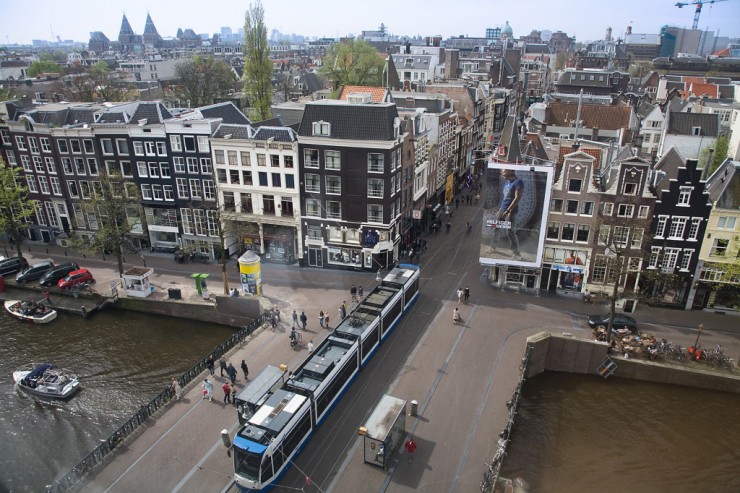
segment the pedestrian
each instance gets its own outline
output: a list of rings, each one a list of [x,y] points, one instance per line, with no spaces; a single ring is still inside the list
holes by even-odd
[[[230,388],[231,400],[234,406],[236,406],[236,388],[234,384],[230,384]]]
[[[228,375],[227,366],[225,358],[222,356],[219,360],[220,372],[220,376],[223,377],[224,375],[224,371],[227,371],[227,375]]]
[[[464,300],[467,305],[470,295],[470,290],[469,286],[466,286],[464,290]]]
[[[324,316],[324,324],[325,328],[330,330],[331,329],[329,323],[330,325],[330,318],[328,312],[329,311],[327,311]]]
[[[338,316],[340,321],[344,319],[345,313],[341,304],[338,310]]]
[[[178,379],[174,379],[171,386],[171,389],[175,396],[175,400],[180,400],[182,393],[182,389],[177,380]]]
[[[224,393],[223,402],[226,403],[231,403],[231,389],[228,383],[224,382],[222,386],[222,389]]]
[[[364,295],[364,290],[362,286],[361,285],[358,289],[358,295],[359,299],[363,299]]]
[[[298,324],[298,315],[295,309],[294,309],[292,313],[292,328],[296,328],[296,327]]]
[[[456,209],[460,207],[459,206],[460,201],[459,197],[457,198],[456,199]]]
[[[212,396],[213,386],[211,382],[207,379],[205,379],[202,385],[202,387],[203,399],[207,399],[212,402]]]
[[[249,371],[248,366],[246,363],[244,359],[241,362],[241,368],[244,374],[244,377],[246,381],[249,381],[248,374],[249,376]]]
[[[271,324],[273,329],[275,329],[277,326],[278,318],[277,314],[273,311],[271,311]]]
[[[228,374],[232,384],[236,382],[237,376],[237,371],[233,364],[229,363],[227,370],[227,374]]]
[[[206,361],[206,365],[211,376],[213,376],[215,372],[215,363],[213,355],[210,355]]]
[[[51,307],[52,306],[52,302],[50,297],[50,293],[49,290],[44,290],[43,293],[43,295],[48,305],[49,306]]]
[[[357,289],[354,283],[350,289],[351,298],[353,302],[357,302],[358,301],[357,296]]]
[[[405,448],[409,455],[409,464],[412,463],[412,459],[413,455],[417,448],[416,444],[410,436],[409,438],[405,444]]]
[[[457,292],[458,302],[459,303],[461,303],[463,298],[464,293],[462,289],[463,288],[458,288]]]
[[[446,233],[449,233],[451,228],[451,223],[448,221],[447,220],[446,227]]]
[[[456,307],[453,313],[453,324],[461,324],[462,322],[462,320],[459,312],[459,308],[457,307]]]
[[[302,330],[306,331],[307,320],[307,316],[304,314],[306,313],[302,311],[301,315],[300,316],[300,321],[302,326]]]
[[[476,193],[474,199],[474,203],[477,204],[479,203],[480,198],[480,194],[478,193]]]
[[[426,251],[427,249],[427,241],[428,240],[424,239],[422,241],[422,251]]]
[[[314,346],[312,340],[308,342],[307,349],[310,355],[314,350]]]
[[[321,327],[323,328],[324,326],[324,313],[322,309],[319,314],[319,322]]]

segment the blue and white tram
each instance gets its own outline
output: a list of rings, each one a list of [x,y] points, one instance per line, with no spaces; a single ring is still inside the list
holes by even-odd
[[[285,381],[275,374],[275,367],[267,367],[265,378],[259,377],[243,391],[251,404],[240,402],[240,421],[244,423],[233,439],[235,481],[241,491],[262,492],[269,490],[286,470],[316,428],[325,418],[364,365],[417,298],[419,289],[419,267],[415,265],[401,264],[389,272],[382,281],[337,327]]]

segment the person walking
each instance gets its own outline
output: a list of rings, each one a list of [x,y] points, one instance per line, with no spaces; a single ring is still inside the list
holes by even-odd
[[[330,330],[331,329],[329,323],[330,325],[330,318],[328,312],[329,311],[327,311],[324,316],[324,324],[325,328]]]
[[[338,310],[338,316],[340,321],[344,319],[345,312],[344,311],[343,306],[340,305],[339,309]]]
[[[462,289],[463,288],[458,288],[457,292],[458,302],[459,303],[461,303],[463,298],[464,293]]]
[[[295,328],[297,327],[299,321],[298,320],[298,315],[296,311],[297,310],[293,310],[292,315],[292,327]]]
[[[278,318],[277,314],[273,311],[271,311],[271,318],[270,316],[272,328],[275,329],[277,326]]]
[[[226,403],[231,403],[231,387],[230,387],[228,382],[224,382],[222,386],[222,389],[224,393],[223,402]]]
[[[233,405],[236,406],[236,388],[234,383],[230,384],[230,388],[231,400]]]
[[[47,289],[43,291],[43,295],[49,307],[53,306],[52,303],[50,296],[50,293],[48,289]]]
[[[180,400],[180,399],[182,395],[182,389],[177,380],[178,379],[173,379],[173,381],[171,387],[173,394],[174,392],[175,398],[176,400]]]
[[[244,377],[246,381],[249,381],[248,374],[249,376],[249,370],[247,365],[244,359],[241,362],[241,368],[244,374]]]
[[[319,323],[322,328],[324,327],[324,313],[322,309],[319,314]]]
[[[446,227],[446,233],[449,233],[451,228],[451,223],[448,221],[447,220]]]
[[[358,302],[357,293],[357,289],[355,285],[353,284],[350,289],[351,299],[354,302]]]
[[[410,465],[412,462],[413,455],[417,448],[416,444],[410,436],[409,438],[405,444],[405,449],[408,453],[409,455],[409,459],[408,461]]]
[[[467,304],[469,300],[470,294],[470,290],[469,286],[466,286],[464,290],[464,302]]]
[[[459,308],[457,306],[454,310],[453,315],[453,324],[461,324],[462,322],[462,320],[459,312]]]
[[[236,382],[237,376],[237,371],[233,364],[229,363],[227,370],[227,374],[228,374],[232,384]]]
[[[213,355],[209,355],[208,359],[207,359],[206,364],[208,371],[212,377],[215,373],[215,363]]]
[[[220,376],[223,377],[224,375],[224,371],[227,371],[227,375],[228,375],[227,366],[225,358],[222,356],[219,360],[220,372]]]
[[[360,300],[364,298],[364,290],[362,286],[361,285],[358,289],[358,296]]]
[[[309,353],[309,354],[313,353],[314,349],[314,345],[312,341],[312,340],[308,342],[307,349]]]
[[[302,330],[306,331],[307,320],[307,316],[304,314],[306,313],[302,311],[301,315],[300,316],[300,321],[302,326]]]
[[[203,399],[207,399],[212,402],[212,396],[213,386],[211,382],[207,379],[205,379],[202,385],[203,392]]]

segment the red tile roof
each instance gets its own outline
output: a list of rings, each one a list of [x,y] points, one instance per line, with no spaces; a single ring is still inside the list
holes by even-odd
[[[691,93],[695,96],[701,96],[705,94],[711,98],[718,98],[718,89],[717,85],[713,84],[699,83],[693,82],[689,87],[689,93]]]
[[[386,89],[381,87],[359,86],[347,85],[343,86],[338,98],[340,100],[347,100],[349,95],[355,93],[367,93],[371,94],[373,102],[380,103],[378,102],[383,102],[386,95]]]
[[[580,118],[582,120],[584,128],[596,128],[606,130],[617,130],[621,128],[628,128],[632,111],[631,107],[627,106],[613,106],[597,104],[582,104]],[[546,113],[546,124],[567,127],[574,126],[574,122],[578,113],[578,103],[574,103],[558,101],[554,101],[548,105]]]

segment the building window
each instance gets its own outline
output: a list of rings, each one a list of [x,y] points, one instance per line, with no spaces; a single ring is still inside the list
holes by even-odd
[[[644,235],[644,228],[634,228],[631,240],[630,248],[635,250],[639,250],[641,248]]]
[[[173,161],[174,171],[176,173],[185,173],[186,171],[185,160],[183,157],[172,157]]]
[[[162,186],[158,184],[153,184],[152,186],[152,190],[153,200],[155,200],[159,201],[163,200],[163,195]]]
[[[563,200],[561,199],[551,199],[550,210],[551,212],[555,212],[560,213],[563,211]]]
[[[279,173],[271,173],[271,177],[272,187],[280,188],[282,186],[281,181],[281,174]]]
[[[730,216],[721,216],[718,218],[717,227],[719,229],[723,229],[734,230],[736,225],[736,217]]]
[[[630,228],[621,226],[615,226],[612,240],[614,246],[622,248],[627,248],[629,241],[629,232]]]
[[[576,242],[583,242],[585,243],[589,241],[590,231],[590,225],[579,224],[578,226],[576,238]]]
[[[384,158],[383,154],[375,153],[368,153],[368,172],[380,173],[384,172]]]
[[[149,142],[145,142],[145,154],[148,156],[154,156],[156,155],[155,144],[154,142],[148,141]]]
[[[159,168],[158,163],[154,162],[149,162],[148,165],[149,176],[152,178],[158,178],[159,176]]]
[[[9,146],[13,143],[12,142],[10,134],[8,130],[0,130],[0,134],[2,138],[2,143],[5,145]],[[42,147],[43,145],[43,138],[42,140]]]
[[[575,193],[581,192],[582,186],[582,180],[580,179],[570,179],[569,181],[568,188],[568,192],[577,192]]]
[[[214,150],[214,156],[216,164],[225,164],[225,160],[224,151],[222,150]]]
[[[252,213],[253,211],[252,201],[251,194],[245,193],[241,193],[240,196],[241,212],[246,213]]]
[[[305,181],[304,183],[306,192],[315,193],[320,193],[320,179],[319,175],[313,174],[305,174],[304,176]]]
[[[314,149],[304,149],[304,166],[307,168],[319,168],[319,151]]]
[[[176,182],[178,195],[178,198],[185,199],[189,199],[188,187],[186,178],[176,178]]]
[[[245,185],[251,186],[253,185],[252,172],[250,171],[246,170],[242,171],[242,184]]]
[[[170,145],[174,153],[175,152],[181,152],[182,148],[181,139],[179,135],[171,135],[170,138]]]
[[[148,177],[148,170],[146,162],[142,161],[138,161],[137,164],[137,170],[139,177]]]
[[[275,215],[276,210],[275,209],[275,201],[273,195],[263,195],[263,214]]]
[[[679,206],[687,206],[690,204],[690,200],[693,187],[682,186],[680,189],[677,204]]]
[[[726,256],[727,251],[729,243],[729,239],[715,238],[712,244],[710,252],[710,257],[722,257]]]
[[[340,155],[340,151],[331,151],[327,150],[325,153],[325,169],[336,170],[342,169],[341,168]]]
[[[227,150],[227,159],[228,165],[233,166],[238,166],[237,151],[233,150],[229,150],[228,152]],[[223,160],[223,151],[216,151],[217,163],[218,163],[219,152],[221,153],[221,157]],[[223,161],[222,163],[219,164],[223,164]]]
[[[114,154],[114,150],[113,143],[111,139],[101,139],[102,149],[102,153],[106,155],[112,155]]]
[[[185,152],[196,152],[196,141],[194,136],[183,136],[183,140],[184,148]]]
[[[116,144],[119,155],[129,155],[129,150],[128,143],[126,139],[116,139]],[[75,142],[76,142],[78,147],[78,153],[79,151],[79,143],[78,141],[71,141],[73,145],[72,144],[72,149],[75,153]]]
[[[312,127],[312,134],[315,136],[330,136],[330,124],[327,122],[320,121],[318,122],[313,122]]]
[[[294,163],[293,156],[291,155],[285,155],[284,157],[283,155],[285,169],[286,168],[292,168],[294,167]]]
[[[579,205],[579,201],[572,200],[568,200],[566,206],[566,213],[569,214],[577,214],[578,212]]]
[[[33,156],[32,158],[34,165],[34,169],[35,169],[37,173],[43,173],[45,169],[43,161],[41,157],[39,156]]]
[[[280,205],[281,209],[281,216],[294,216],[294,211],[293,202],[291,197],[281,197],[281,201]]]
[[[209,140],[207,136],[198,136],[197,139],[198,148],[199,152],[204,153],[209,153],[210,151]]]
[[[27,150],[25,139],[23,136],[16,136],[15,139],[16,139],[16,143],[18,150],[23,150],[23,151]],[[64,145],[65,149],[64,151],[61,151],[61,145],[60,148],[60,152],[68,152],[66,149],[66,141],[64,141]]]
[[[328,218],[337,219],[342,219],[341,202],[335,201],[331,201],[327,200],[326,203],[326,212]]]
[[[325,181],[326,191],[327,194],[341,194],[341,178],[338,176],[334,176],[330,175],[325,177]]]
[[[603,203],[602,210],[603,215],[606,216],[612,216],[614,204],[610,202],[605,202],[607,203]]]
[[[285,175],[285,187],[288,189],[293,189],[295,188],[294,177],[293,175]]]
[[[259,184],[260,186],[267,187],[268,185],[267,173],[265,172],[259,172],[258,174]]]
[[[134,154],[137,156],[143,156],[145,155],[144,150],[144,146],[143,142],[139,141],[134,141],[133,144]]]
[[[141,191],[142,199],[148,200],[152,200],[152,196],[151,185],[147,184],[142,184],[141,187]]]
[[[120,162],[120,166],[121,172],[123,177],[129,178],[133,178],[133,168],[130,161],[122,161]]]
[[[164,200],[169,201],[173,201],[174,199],[173,193],[173,189],[172,185],[163,185]]]
[[[573,223],[564,223],[562,227],[562,232],[561,241],[573,241],[574,238],[575,226]]]
[[[28,188],[29,191],[33,193],[38,193],[38,188],[36,183],[36,179],[34,175],[26,175],[26,184]]]
[[[644,219],[648,218],[649,212],[649,206],[644,205],[640,205],[638,211],[638,218],[640,219]]]
[[[210,158],[200,158],[200,172],[203,174],[207,174],[209,175],[213,173],[213,170]]]
[[[307,230],[307,235],[308,239],[315,240],[321,240],[322,238],[322,231],[320,227],[313,226],[309,226]]]
[[[192,212],[190,209],[186,209],[182,208],[181,211],[182,226],[184,234],[193,235],[193,223]]]
[[[241,166],[251,166],[251,160],[250,153],[246,151],[240,151]]]
[[[188,157],[187,159],[186,157],[187,167],[187,172],[190,174],[199,174],[198,158],[192,157]]]
[[[321,217],[320,204],[319,200],[313,199],[306,199],[306,216],[313,217]]]
[[[656,227],[656,235],[655,233],[656,238],[663,238],[665,233],[666,223],[667,225],[668,216],[660,216],[659,215],[658,220]]]
[[[261,167],[265,167],[266,165],[266,158],[265,154],[257,154],[257,165]]]
[[[280,155],[270,154],[270,159],[271,167],[279,167],[280,165]]]
[[[597,283],[604,283],[606,276],[607,258],[603,255],[597,255],[594,262],[593,269],[592,278],[592,282]]]
[[[691,263],[691,261],[694,251],[693,249],[684,249],[679,267],[683,271],[688,271]]]
[[[580,214],[586,216],[592,216],[593,212],[594,202],[590,201],[582,201],[581,203]]]
[[[547,229],[547,239],[554,240],[558,240],[560,236],[560,222],[549,222]]]
[[[379,204],[367,204],[367,218],[368,222],[381,223],[383,222],[383,206]]]
[[[64,139],[61,139],[57,140],[57,145],[60,153],[68,153],[68,144],[66,140]],[[16,139],[18,138],[17,136]]]
[[[699,227],[701,223],[702,219],[700,218],[692,218],[688,234],[688,240],[697,240],[698,238]]]
[[[160,162],[159,165],[160,172],[160,176],[163,178],[169,178],[171,177],[170,172],[169,163],[165,162]]]
[[[631,218],[634,213],[634,204],[618,204],[617,211],[617,216],[622,217]]]
[[[157,155],[160,156],[167,156],[166,142],[156,142]]]
[[[675,269],[678,260],[678,256],[682,249],[676,248],[665,248],[663,258],[663,269],[668,270],[666,271]]]
[[[190,190],[190,194],[192,199],[202,199],[202,192],[201,181],[198,179],[189,179]]]
[[[28,137],[28,142],[30,150],[33,154],[39,154],[40,152],[38,144],[36,138],[32,137]],[[79,141],[77,141],[78,146],[79,148]]]
[[[203,198],[208,201],[212,201],[216,199],[216,188],[214,180],[203,180]]]
[[[384,179],[369,178],[368,181],[368,197],[373,198],[384,198]]]
[[[624,195],[628,195],[633,196],[637,194],[638,186],[636,183],[625,183],[624,188]]]
[[[683,239],[685,228],[688,218],[684,217],[672,217],[669,231],[668,236],[669,239]]]

